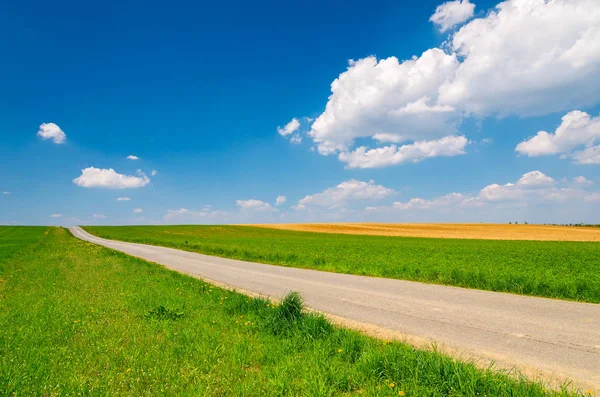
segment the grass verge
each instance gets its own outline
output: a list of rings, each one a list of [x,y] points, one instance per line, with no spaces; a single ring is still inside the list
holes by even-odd
[[[291,293],[279,304],[221,289],[196,279],[120,253],[75,239],[64,229],[52,228],[46,238],[21,250],[20,254],[0,262],[0,275],[5,281],[0,286],[0,389],[4,395],[174,395],[233,396],[297,395],[320,396],[354,395],[395,396],[521,396],[576,395],[566,390],[548,391],[541,385],[492,370],[480,370],[470,363],[459,362],[439,353],[419,350],[402,343],[387,343],[347,330],[334,327],[321,316],[304,312],[301,297]]]
[[[402,279],[488,290],[596,303],[600,302],[600,242],[514,241],[420,238],[332,234],[290,231],[241,226],[190,226],[168,226],[86,227],[89,232],[101,237],[119,240],[172,247],[206,254],[271,264],[353,274]]]

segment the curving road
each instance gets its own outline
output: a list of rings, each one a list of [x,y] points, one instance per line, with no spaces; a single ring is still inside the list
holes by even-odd
[[[380,335],[387,333],[391,336],[404,335],[408,341],[422,340],[437,343],[444,350],[463,356],[481,359],[485,362],[494,361],[502,366],[515,366],[529,375],[549,377],[556,383],[568,378],[576,385],[586,389],[600,390],[600,305],[571,302],[397,280],[341,274],[261,264],[210,256],[168,248],[109,240],[95,237],[78,227],[71,227],[71,232],[78,238],[160,264],[168,268],[249,292],[277,298],[292,290],[300,292],[310,308],[363,324],[373,324]]]

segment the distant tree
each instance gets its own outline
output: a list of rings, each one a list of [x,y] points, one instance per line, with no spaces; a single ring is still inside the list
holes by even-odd
[[[509,221],[509,224],[511,224],[513,223]]]
[[[518,224],[518,222],[515,222],[515,224]]]
[[[524,224],[527,225],[529,223],[525,221]]]

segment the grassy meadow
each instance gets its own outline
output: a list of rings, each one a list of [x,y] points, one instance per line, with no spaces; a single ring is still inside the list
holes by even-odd
[[[32,244],[40,240],[45,236],[44,233],[49,229],[46,227],[32,227],[10,226],[0,226],[0,262],[6,260],[20,251],[30,244]]]
[[[411,280],[479,289],[589,302],[600,303],[600,242],[515,241],[424,238],[377,236],[300,232],[243,226],[189,226],[137,226],[117,227],[103,226],[85,227],[89,232],[105,238],[172,247],[212,255],[272,264],[354,274]]]
[[[541,385],[489,369],[481,370],[468,363],[458,362],[436,352],[415,349],[405,344],[381,341],[347,330],[336,328],[322,317],[304,312],[300,298],[292,293],[280,304],[231,292],[139,259],[75,239],[65,228],[50,228],[48,233],[35,229],[13,232],[1,229],[0,244],[4,252],[5,241],[10,238],[19,253],[0,259],[0,395],[128,395],[279,396],[283,395],[336,396],[364,395],[385,396],[522,396],[576,395],[567,391],[547,391]]]

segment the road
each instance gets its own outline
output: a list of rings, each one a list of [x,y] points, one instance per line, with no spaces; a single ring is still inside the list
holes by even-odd
[[[463,357],[481,359],[480,364],[492,361],[503,367],[516,367],[528,375],[552,380],[555,384],[567,378],[581,388],[600,391],[600,305],[564,301],[388,279],[341,274],[261,264],[210,256],[168,248],[109,240],[95,237],[78,227],[71,227],[71,232],[78,238],[162,265],[168,268],[255,294],[278,298],[290,291],[299,291],[310,308],[348,320],[347,324],[390,338],[400,336],[410,342],[424,341],[436,343],[442,350]]]

